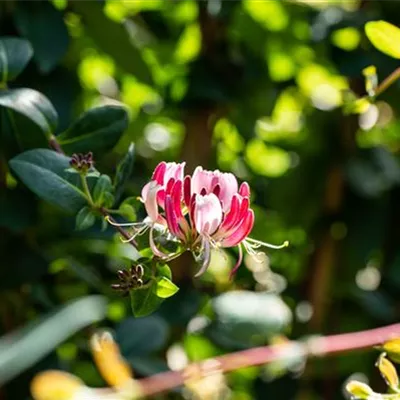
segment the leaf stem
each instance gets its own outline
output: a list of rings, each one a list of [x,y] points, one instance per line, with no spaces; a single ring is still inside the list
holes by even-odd
[[[81,179],[82,187],[83,185],[83,190],[87,198],[89,204],[93,209],[95,206],[94,201],[91,194],[87,181],[86,177],[87,176],[83,173],[80,174]]]
[[[381,94],[385,91],[394,83],[400,78],[400,67],[399,67],[393,71],[390,75],[383,80],[376,90],[375,95],[376,96],[380,95]]]

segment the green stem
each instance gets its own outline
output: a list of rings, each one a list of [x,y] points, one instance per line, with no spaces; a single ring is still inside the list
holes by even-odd
[[[388,77],[383,80],[376,90],[375,95],[376,96],[380,95],[381,94],[386,90],[394,83],[400,78],[400,67],[399,67],[391,73]]]
[[[90,191],[87,181],[86,177],[84,174],[80,174],[83,190],[87,198],[88,202],[91,207],[94,207],[95,205],[92,197]]]

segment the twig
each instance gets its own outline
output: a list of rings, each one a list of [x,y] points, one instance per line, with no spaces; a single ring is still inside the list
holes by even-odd
[[[364,349],[379,345],[390,339],[400,336],[400,324],[395,324],[389,326],[365,331],[321,337],[316,337],[303,341],[290,341],[284,344],[262,347],[258,347],[221,356],[214,359],[219,365],[221,371],[227,372],[242,368],[266,364],[292,357],[301,356],[305,358],[320,357]],[[155,395],[169,390],[184,384],[184,371],[168,371],[138,381],[141,388],[141,392],[144,397]],[[201,366],[202,362],[197,365]]]
[[[112,224],[113,222],[112,226],[126,239],[136,248],[137,246],[137,242],[133,239],[131,237],[128,232],[125,231],[122,227],[117,225],[117,223],[112,217],[104,208],[105,207],[101,207],[99,210],[105,218],[106,217]]]
[[[399,67],[393,71],[389,76],[385,78],[377,88],[375,92],[375,96],[377,96],[381,94],[391,86],[394,82],[400,78],[400,67]]]

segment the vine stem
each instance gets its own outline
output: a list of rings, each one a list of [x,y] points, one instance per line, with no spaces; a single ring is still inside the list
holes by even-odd
[[[311,358],[316,357],[321,357],[358,350],[364,349],[383,344],[384,342],[394,338],[400,336],[400,323],[384,327],[357,332],[341,334],[329,336],[313,337],[303,341],[289,341],[283,344],[263,347],[258,347],[217,357],[212,360],[218,363],[220,371],[227,372],[242,368],[267,364],[285,359],[297,357]],[[141,393],[143,397],[152,396],[169,390],[184,384],[185,379],[185,375],[184,371],[168,371],[151,376],[137,381],[141,388]],[[206,360],[197,364],[200,367],[211,360]]]
[[[381,94],[386,90],[396,81],[400,78],[400,67],[399,67],[393,71],[389,76],[385,78],[377,88],[375,92],[375,96],[377,96]]]

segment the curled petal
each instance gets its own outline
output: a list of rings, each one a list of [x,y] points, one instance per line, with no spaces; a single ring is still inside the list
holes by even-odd
[[[247,182],[243,182],[240,186],[239,190],[239,194],[243,197],[250,197],[250,188]]]
[[[145,200],[144,203],[146,211],[152,222],[156,222],[159,216],[157,200],[157,194],[161,187],[162,186],[158,185],[156,181],[151,181],[148,188],[148,192]]]
[[[175,163],[171,162],[166,164],[166,172],[164,178],[164,184],[165,184],[172,178],[175,180],[180,180],[182,181],[184,177],[184,171],[185,163]]]
[[[243,253],[242,244],[239,243],[238,248],[239,253],[237,261],[235,265],[231,271],[229,276],[231,280],[232,279],[234,275],[235,275],[241,264],[243,259]]]
[[[227,231],[231,229],[236,223],[239,212],[240,207],[240,203],[238,195],[234,195],[232,199],[232,200],[229,212],[226,214],[223,222],[221,226],[220,230]]]
[[[211,235],[216,231],[221,223],[223,214],[222,213],[221,203],[220,202],[215,194],[211,194],[203,196],[196,195],[195,203],[194,218],[196,229],[200,234]]]
[[[152,176],[152,180],[155,180],[159,185],[163,185],[164,183],[164,178],[167,168],[167,163],[163,162],[162,162],[158,164],[155,169]]]
[[[210,263],[211,257],[211,249],[210,242],[207,240],[203,238],[203,247],[202,245],[203,253],[203,260],[202,265],[198,272],[195,275],[195,277],[198,277],[202,275],[207,269]]]
[[[254,224],[254,212],[250,209],[245,217],[243,221],[233,233],[226,238],[221,243],[223,247],[232,247],[237,245],[240,243],[249,235]]]
[[[213,172],[203,170],[203,168],[199,166],[195,170],[192,176],[191,183],[191,193],[200,194],[204,188],[204,194],[206,194],[210,192],[211,184],[213,176]]]

